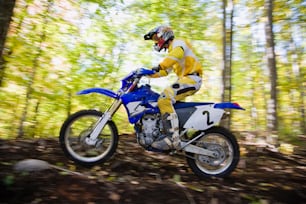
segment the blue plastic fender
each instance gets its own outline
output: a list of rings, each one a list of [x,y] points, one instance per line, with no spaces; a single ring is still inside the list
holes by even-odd
[[[93,93],[97,93],[111,97],[115,99],[118,99],[118,95],[114,92],[110,90],[102,88],[88,88],[90,89],[86,89],[81,91],[77,93],[77,95],[81,95]]]
[[[241,107],[238,103],[224,102],[222,103],[216,103],[214,106],[214,108],[224,109],[228,108],[229,109],[236,109],[245,110],[245,109]]]

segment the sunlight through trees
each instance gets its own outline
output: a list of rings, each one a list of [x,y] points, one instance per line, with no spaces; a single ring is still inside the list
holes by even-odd
[[[144,41],[142,36],[150,29],[161,24],[166,24],[172,27],[177,38],[186,38],[192,43],[203,66],[204,76],[204,85],[198,93],[188,100],[218,102],[224,99],[239,103],[246,111],[232,114],[231,129],[236,130],[260,131],[275,130],[282,134],[291,136],[305,133],[305,88],[306,84],[305,43],[306,28],[305,23],[305,2],[300,0],[248,0],[228,1],[183,0],[175,1],[143,0],[100,1],[92,0],[17,0],[7,33],[2,33],[3,46],[0,51],[1,82],[0,93],[1,102],[0,136],[4,138],[13,138],[18,136],[36,137],[57,136],[61,124],[70,113],[86,108],[103,108],[103,104],[108,102],[102,97],[94,95],[88,96],[76,96],[77,91],[91,87],[103,87],[116,90],[120,83],[119,79],[131,70],[141,67],[154,67],[166,53],[153,53],[152,44]],[[161,80],[151,79],[151,85],[160,91]],[[123,121],[119,127],[121,133],[131,131]],[[126,114],[122,111],[114,120],[126,121]],[[271,8],[269,15],[267,15],[267,8]],[[9,18],[10,13],[2,14]],[[170,74],[169,80],[175,80]],[[270,26],[265,31],[265,24]],[[268,40],[273,36],[273,42]],[[275,67],[271,73],[271,66]],[[224,79],[231,80],[224,83]],[[227,53],[222,52],[231,50]]]

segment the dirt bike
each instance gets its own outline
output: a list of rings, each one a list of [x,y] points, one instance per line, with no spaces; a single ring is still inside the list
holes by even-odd
[[[202,178],[213,177],[227,177],[236,167],[240,157],[239,146],[235,137],[229,130],[217,125],[223,118],[228,115],[225,109],[237,109],[244,110],[239,104],[228,102],[217,103],[197,102],[178,102],[174,104],[175,109],[179,119],[180,136],[181,142],[178,148],[168,151],[163,151],[152,147],[151,144],[155,141],[163,139],[165,135],[159,109],[157,105],[159,94],[153,91],[149,84],[143,84],[139,83],[141,78],[155,73],[152,69],[140,68],[130,73],[121,80],[121,88],[116,92],[102,88],[91,88],[78,92],[79,95],[94,93],[102,94],[113,99],[113,102],[105,112],[94,110],[81,110],[69,116],[61,127],[59,139],[61,147],[66,155],[72,160],[79,164],[87,166],[92,166],[107,161],[115,153],[119,139],[117,127],[111,118],[123,103],[127,112],[129,121],[134,127],[138,144],[142,146],[145,150],[159,152],[174,154],[183,154],[186,158],[189,166],[195,174]]]

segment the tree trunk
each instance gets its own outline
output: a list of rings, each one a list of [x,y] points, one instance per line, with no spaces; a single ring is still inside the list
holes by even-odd
[[[266,42],[266,49],[267,65],[270,72],[270,86],[271,84],[270,91],[270,99],[268,102],[267,107],[267,111],[268,129],[271,131],[277,131],[278,127],[277,120],[277,73],[276,69],[275,48],[274,40],[273,27],[273,18],[272,14],[273,10],[273,0],[265,0],[265,5],[264,3],[266,14],[266,22],[265,26]]]
[[[291,36],[291,41],[290,39],[291,46],[290,47],[292,54],[291,52],[292,64],[292,71],[294,75],[293,81],[294,80],[298,83],[299,93],[300,91],[299,102],[299,107],[298,107],[300,115],[301,120],[300,121],[300,128],[303,134],[306,134],[306,126],[305,111],[305,107],[306,105],[304,100],[305,96],[305,88],[306,90],[305,84],[303,84],[304,77],[306,73],[305,72],[305,68],[304,71],[300,67],[302,66],[299,64],[300,60],[298,58],[298,54],[296,46],[293,39],[293,36]]]
[[[68,118],[71,114],[72,104],[71,106],[72,102],[72,96],[71,89],[68,89],[68,96],[67,111],[67,116]]]
[[[26,88],[26,93],[25,106],[21,117],[17,136],[18,138],[22,138],[24,135],[24,124],[27,119],[28,111],[30,102],[32,98],[33,86],[36,74],[36,71],[39,65],[39,59],[42,53],[43,45],[44,42],[46,37],[46,31],[48,23],[49,18],[48,16],[51,8],[52,2],[53,1],[49,0],[47,6],[46,12],[44,15],[44,24],[41,35],[40,36],[40,40],[38,50],[36,55],[33,60],[33,64],[32,69],[30,74],[28,83]]]
[[[223,71],[222,76],[223,80],[223,84],[222,101],[231,101],[231,94],[232,90],[231,83],[231,75],[232,69],[231,71],[232,61],[232,52],[233,30],[233,22],[234,6],[234,2],[231,0],[223,0]],[[229,128],[231,123],[231,119],[230,117],[224,120],[223,120],[221,125],[226,127]]]
[[[0,0],[0,87],[2,86],[4,74],[4,64],[3,53],[5,42],[11,20],[11,18],[13,15],[13,11],[15,4],[15,0]]]
[[[40,98],[36,101],[35,112],[34,110],[33,124],[31,128],[30,134],[32,138],[33,137],[36,135],[37,135],[37,128],[39,124],[39,122],[37,118],[38,118],[40,103]]]

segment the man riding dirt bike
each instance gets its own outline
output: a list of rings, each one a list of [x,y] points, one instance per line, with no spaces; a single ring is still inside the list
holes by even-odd
[[[173,104],[184,99],[186,97],[194,94],[200,89],[202,82],[202,67],[191,48],[190,44],[185,41],[175,39],[174,34],[171,28],[166,26],[158,26],[147,33],[144,37],[145,40],[152,40],[155,42],[154,49],[159,52],[164,49],[168,51],[168,56],[157,66],[152,69],[157,72],[149,77],[160,77],[167,76],[172,69],[178,78],[176,82],[169,87],[165,88],[158,99],[158,106],[160,110],[163,123],[166,133],[166,137],[159,141],[154,142],[151,146],[159,149],[166,150],[180,147],[179,130],[179,124],[178,117],[174,108]]]
[[[62,125],[59,138],[60,144],[67,157],[79,164],[86,166],[97,165],[109,160],[115,154],[118,144],[119,138],[117,126],[112,119],[114,115],[123,104],[130,124],[134,125],[136,142],[146,150],[174,155],[184,155],[191,170],[201,178],[213,177],[226,177],[237,167],[240,155],[239,146],[235,137],[228,129],[218,126],[221,120],[228,116],[226,109],[233,109],[244,110],[239,104],[228,102],[215,103],[211,102],[182,102],[181,100],[199,90],[202,82],[202,70],[200,65],[187,42],[174,39],[173,31],[169,27],[158,26],[143,37],[147,40],[155,40],[155,50],[169,49],[168,56],[156,67],[152,69],[138,68],[121,79],[121,87],[117,92],[104,88],[91,88],[80,91],[77,95],[83,95],[93,93],[101,94],[113,99],[104,112],[97,110],[80,110],[69,116]],[[178,79],[175,83],[168,87],[160,94],[154,92],[149,84],[141,85],[140,81],[142,77],[158,77],[165,76],[172,70],[177,74]]]

